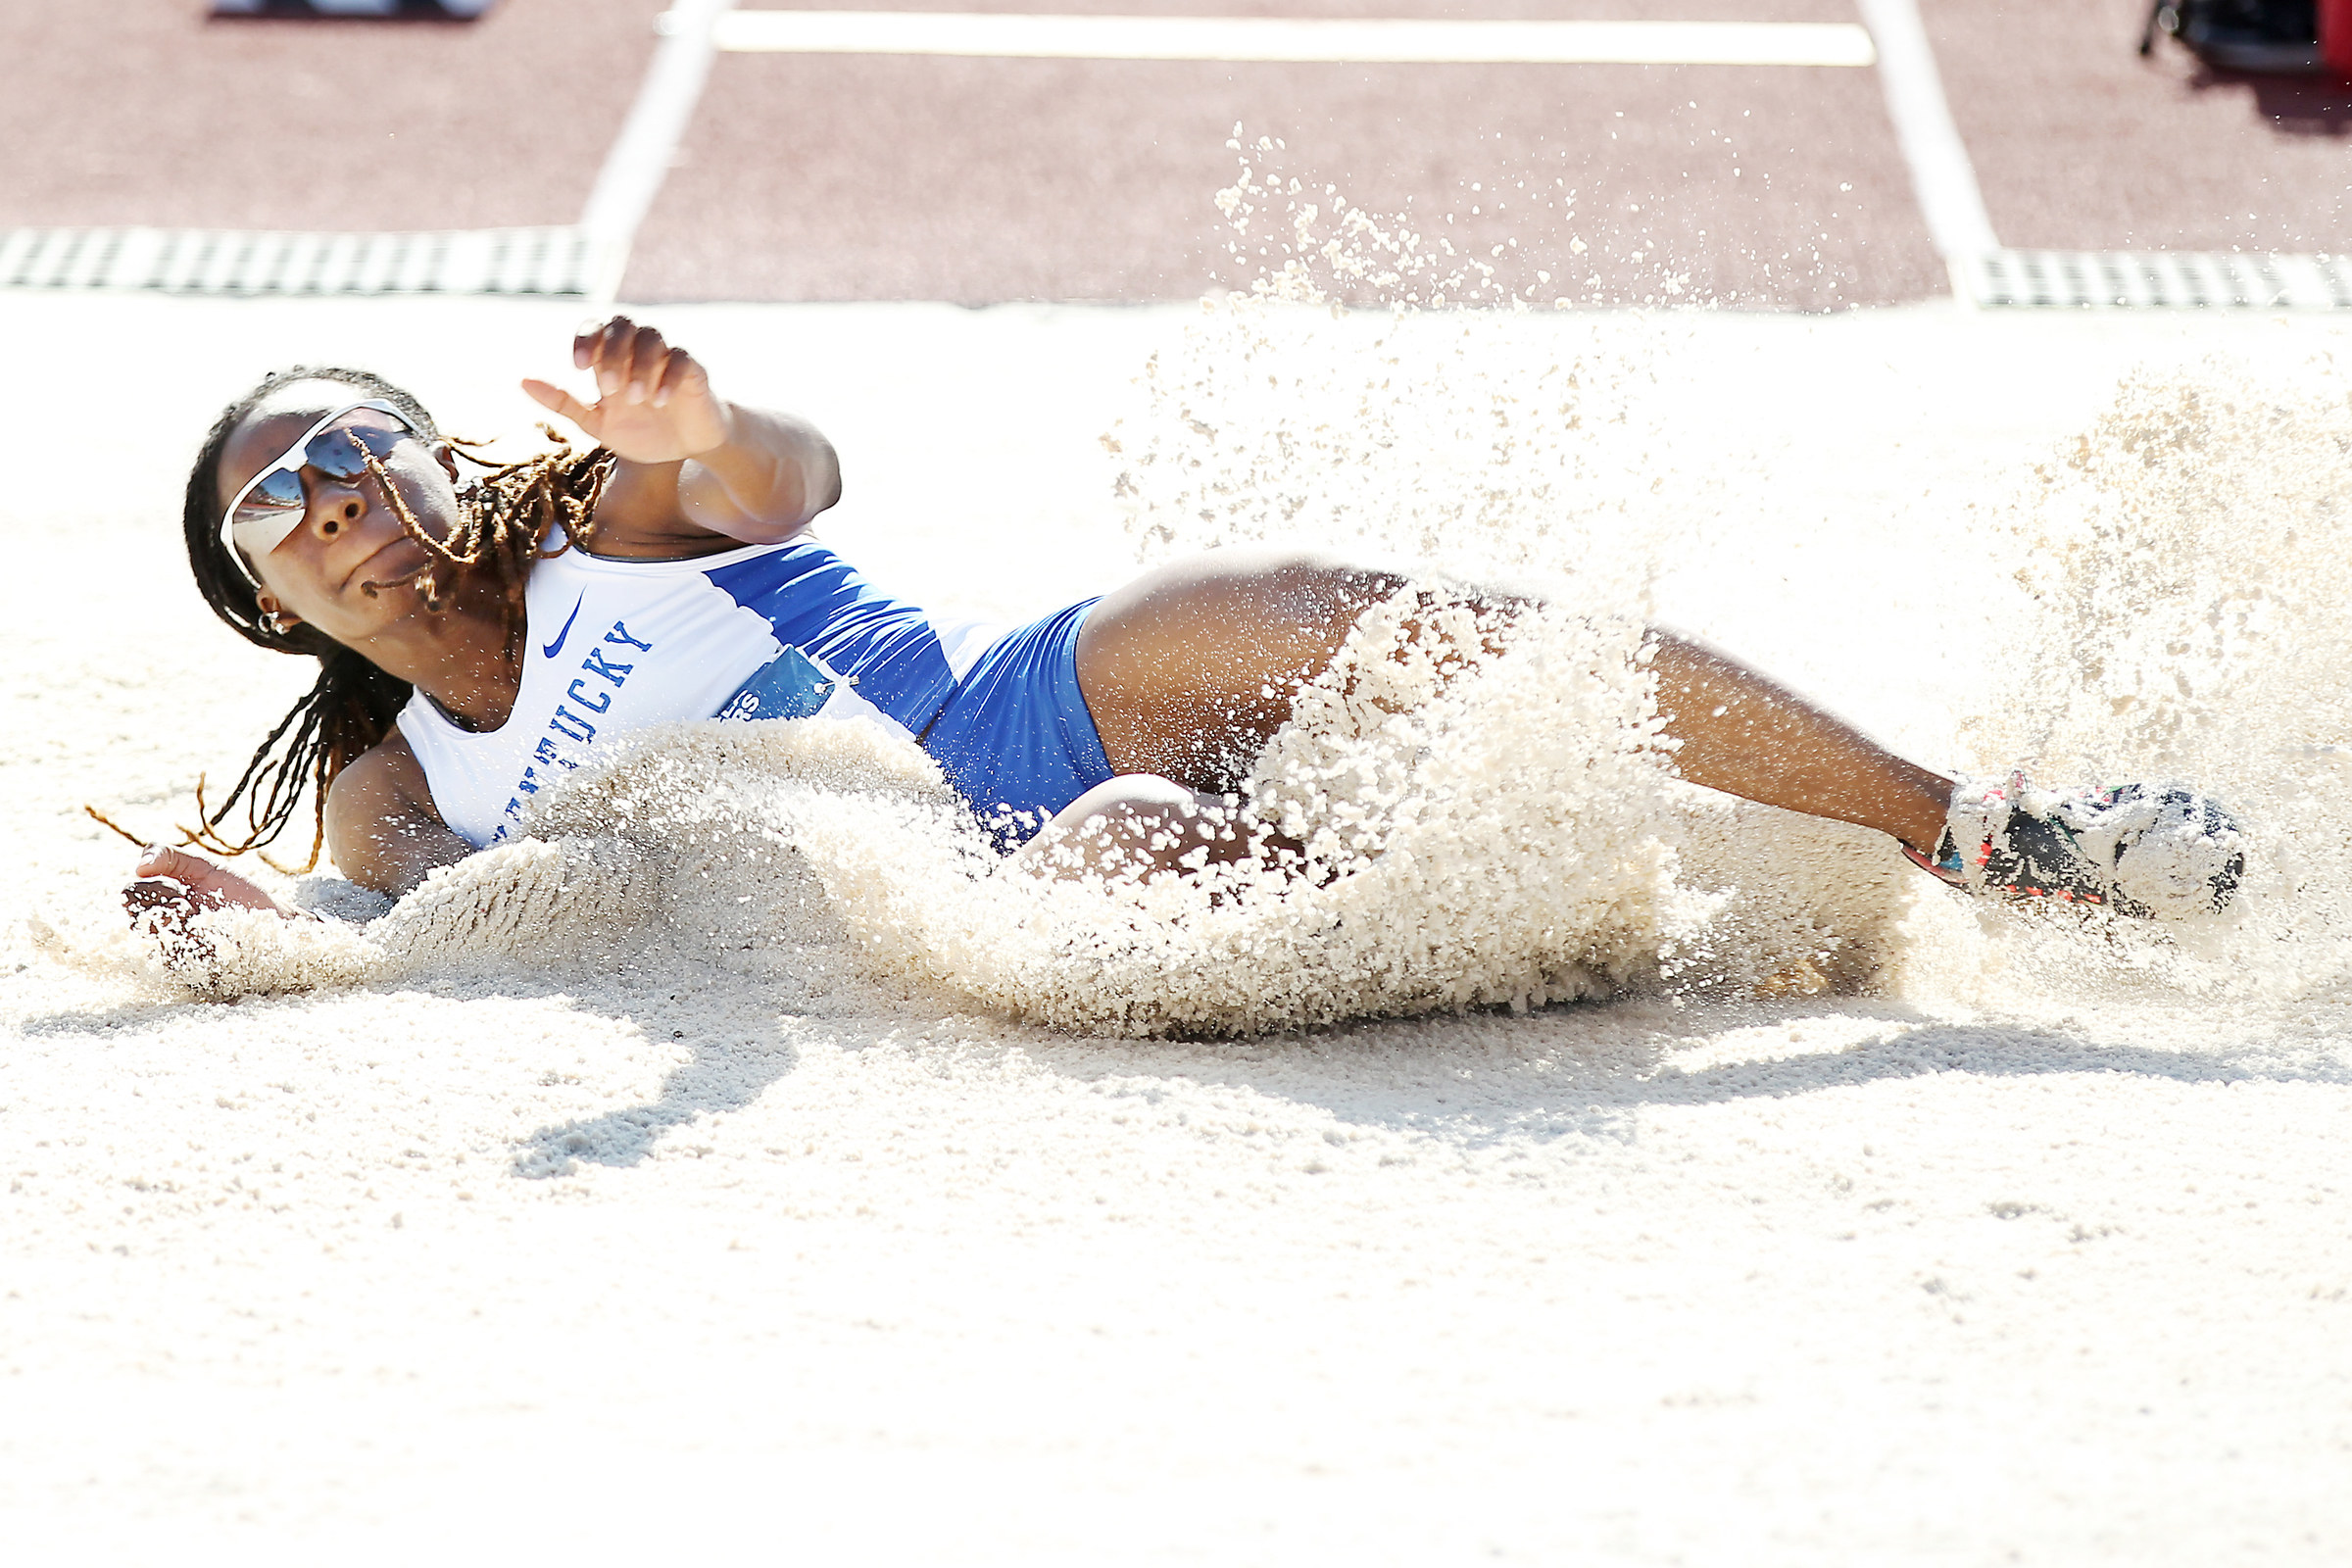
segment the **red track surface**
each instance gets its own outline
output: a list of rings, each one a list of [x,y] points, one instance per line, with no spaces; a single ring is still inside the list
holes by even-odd
[[[1941,282],[1873,72],[1844,68],[1248,65],[751,55],[719,59],[685,148],[636,252],[627,291],[643,297],[1181,299],[1255,274],[1256,255],[1237,269],[1212,196],[1238,170],[1225,144],[1235,124],[1288,144],[1268,168],[1380,213],[1411,211],[1417,230],[1482,256],[1504,244],[1497,282],[1515,293],[1619,302],[1665,298],[1668,277],[1698,298],[1811,309],[1923,296]],[[1757,7],[1668,0],[1518,7],[1544,16],[1850,20],[1842,7],[1811,0]],[[1250,9],[1290,14],[1509,15],[1507,7],[1324,3]],[[1223,6],[1161,4],[1134,10],[1244,14]]]
[[[204,0],[0,0],[0,61],[8,62],[9,90],[0,96],[0,224],[129,224],[349,230],[481,227],[573,222],[636,91],[655,44],[646,0],[508,0],[477,24],[206,20]]]
[[[2215,74],[2167,40],[2145,61],[2134,50],[2148,8],[2142,0],[1920,0],[1951,106],[1975,166],[1998,238],[2015,248],[2352,252],[2352,86],[2327,79]]]
[[[1483,256],[1501,243],[1497,282],[1533,297],[1624,302],[1667,295],[1803,310],[1918,298],[1943,289],[1873,71],[1783,68],[1209,65],[752,55],[719,57],[676,166],[640,235],[624,291],[644,299],[1183,299],[1255,270],[1254,253],[1236,264],[1211,198],[1234,175],[1233,124],[1288,143],[1262,170],[1322,187]],[[478,24],[204,21],[200,0],[0,0],[0,56],[16,66],[0,109],[0,225],[107,223],[336,229],[498,226],[573,220],[650,61],[661,0],[505,0]],[[1950,96],[2002,242],[2019,247],[2352,250],[2352,96],[2338,85],[2212,76],[2169,45],[2150,63],[2133,55],[2140,0],[1921,0]],[[1845,0],[1051,0],[1053,9],[1121,12],[1852,21]],[[1049,0],[993,0],[977,9],[1048,9]]]

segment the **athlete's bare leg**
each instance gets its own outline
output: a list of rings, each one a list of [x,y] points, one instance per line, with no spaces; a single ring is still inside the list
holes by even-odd
[[[1933,855],[1944,831],[1954,781],[1888,753],[1848,725],[1716,649],[1653,629],[1659,706],[1668,734],[1682,742],[1674,762],[1682,778],[1749,800],[1869,827]]]
[[[1327,667],[1361,612],[1403,585],[1402,576],[1322,556],[1263,549],[1230,549],[1156,568],[1102,599],[1082,629],[1076,653],[1080,683],[1114,773],[1154,775],[1196,793],[1231,791],[1289,710],[1298,688]],[[1655,633],[1659,706],[1682,778],[1746,799],[1866,826],[1932,853],[1943,830],[1952,781],[1893,756],[1837,718],[1719,652],[1667,633]],[[1107,797],[1072,817],[1129,809],[1154,823],[1176,806],[1148,792],[1127,808]]]

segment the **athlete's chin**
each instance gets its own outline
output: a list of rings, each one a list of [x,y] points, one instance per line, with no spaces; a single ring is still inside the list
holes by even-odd
[[[408,586],[430,563],[425,551],[404,533],[396,536],[359,564],[347,580],[347,592],[372,598],[386,588]]]

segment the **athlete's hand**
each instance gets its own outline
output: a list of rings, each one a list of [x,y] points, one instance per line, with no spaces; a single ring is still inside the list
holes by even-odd
[[[589,405],[550,382],[526,378],[520,385],[535,401],[579,426],[587,435],[626,461],[649,465],[670,463],[701,456],[726,443],[732,436],[733,410],[712,394],[707,372],[686,351],[668,345],[658,330],[619,316],[574,336],[574,368],[594,371],[599,401]]]
[[[123,901],[135,924],[153,915],[159,924],[183,932],[187,921],[199,912],[229,907],[244,907],[287,913],[270,895],[253,883],[200,857],[175,849],[157,845],[146,851],[138,863],[136,878],[124,888]]]

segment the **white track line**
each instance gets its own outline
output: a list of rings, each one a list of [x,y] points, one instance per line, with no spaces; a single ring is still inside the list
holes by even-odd
[[[735,11],[716,19],[712,39],[720,51],[747,52],[1250,62],[1607,64],[1869,67],[1876,58],[1870,33],[1851,24],[1348,20],[883,12]]]
[[[1932,240],[1951,272],[1955,292],[1965,302],[1973,300],[1967,264],[1999,249],[1974,170],[1949,110],[1934,56],[1914,0],[1858,0],[1860,12],[1878,46],[1882,87]]]
[[[711,61],[713,27],[731,9],[735,0],[685,0],[661,18],[662,39],[636,99],[598,174],[578,226],[599,251],[599,261],[590,293],[599,306],[610,301],[617,290],[633,239],[669,170],[679,142],[697,105]]]

